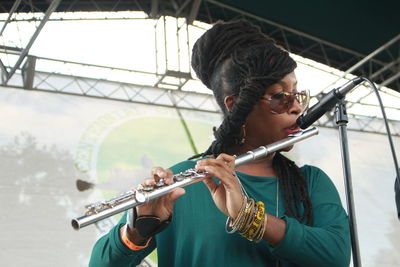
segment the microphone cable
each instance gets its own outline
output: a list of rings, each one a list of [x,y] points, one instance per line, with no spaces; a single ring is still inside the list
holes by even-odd
[[[400,170],[398,164],[397,158],[394,146],[390,129],[385,110],[378,89],[373,82],[368,79],[364,77],[360,77],[369,84],[374,90],[380,106],[385,125],[388,137],[392,155],[395,167],[395,171],[397,176],[395,182],[395,190],[396,192],[396,187],[397,185],[397,190],[400,186]],[[400,221],[400,206],[397,206],[398,212],[398,217]],[[400,205],[397,202],[396,205]]]

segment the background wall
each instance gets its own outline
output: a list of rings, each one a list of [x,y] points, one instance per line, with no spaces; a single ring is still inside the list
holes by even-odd
[[[70,219],[82,215],[86,204],[109,198],[128,190],[146,177],[151,167],[157,165],[167,167],[194,154],[176,112],[172,109],[54,94],[11,89],[0,87],[0,203],[1,210],[0,223],[0,257],[2,266],[86,266],[94,243],[119,217],[74,232],[70,224]],[[395,175],[393,164],[386,136],[349,131],[350,152],[356,207],[359,239],[363,266],[400,266],[399,250],[400,244],[400,227],[396,216],[393,186]],[[297,144],[289,156],[295,159],[299,165],[308,164],[317,165],[328,173],[336,185],[342,197],[342,202],[346,205],[343,182],[339,141],[337,130],[320,128],[320,135]],[[198,150],[203,151],[212,140],[212,126],[219,125],[220,115],[181,111],[187,122]],[[396,150],[400,151],[400,139],[395,137]]]

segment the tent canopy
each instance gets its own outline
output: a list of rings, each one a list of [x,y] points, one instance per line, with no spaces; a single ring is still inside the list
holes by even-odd
[[[395,0],[345,1],[346,0],[327,1],[310,0],[306,2],[291,0],[282,1],[230,0],[209,0],[205,1],[197,0],[139,0],[135,1],[127,0],[114,1],[106,0],[83,0],[79,1],[71,0],[62,0],[55,11],[122,11],[131,10],[144,11],[151,17],[157,17],[163,15],[186,17],[189,21],[198,20],[209,23],[213,23],[219,20],[229,20],[244,17],[259,25],[266,32],[291,52],[341,70],[357,75],[363,75],[378,83],[385,85],[400,92],[400,78],[398,74],[400,67],[400,20],[398,14],[400,7],[400,2]],[[37,1],[22,1],[16,8],[15,12],[45,12],[49,6],[49,0],[39,0]],[[5,0],[0,2],[0,12],[10,12],[17,1],[11,0]],[[380,48],[381,52],[367,58],[366,57]],[[362,59],[365,63],[355,67]]]

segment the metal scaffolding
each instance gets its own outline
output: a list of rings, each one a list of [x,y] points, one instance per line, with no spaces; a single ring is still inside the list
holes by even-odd
[[[189,61],[190,56],[189,29],[195,18],[199,16],[200,1],[172,1],[170,7],[156,0],[151,1],[151,5],[146,7],[139,6],[140,1],[135,1],[138,5],[138,9],[143,10],[148,14],[146,19],[154,21],[155,44],[154,45],[156,68],[155,72],[149,72],[74,62],[70,62],[48,58],[40,57],[29,54],[29,50],[47,21],[51,20],[50,16],[60,3],[60,0],[53,0],[45,12],[30,40],[24,48],[18,47],[0,46],[0,53],[17,57],[15,64],[8,66],[0,60],[0,68],[3,87],[8,87],[114,100],[207,112],[220,113],[219,109],[210,93],[201,93],[189,88],[188,84],[197,82],[192,76]],[[382,46],[368,56],[361,55],[349,50],[258,17],[243,11],[222,4],[213,0],[208,0],[203,7],[208,8],[225,8],[239,13],[244,17],[249,17],[260,21],[260,25],[266,27],[274,26],[275,30],[269,33],[276,38],[278,34],[280,40],[288,40],[289,36],[304,39],[309,46],[301,48],[291,46],[291,42],[286,41],[285,45],[288,50],[300,55],[306,54],[312,51],[321,55],[321,61],[331,66],[331,61],[324,51],[333,48],[344,53],[351,54],[359,60],[339,78],[346,78],[357,70],[362,72],[373,81],[380,81],[379,87],[399,82],[400,56],[392,52],[400,49],[400,35]],[[378,133],[386,133],[382,119],[375,116],[351,112],[358,107],[378,107],[363,100],[372,92],[367,90],[364,96],[355,101],[348,101],[348,113],[352,118],[348,129],[359,131]],[[73,66],[87,71],[81,73],[100,73],[101,77],[93,77],[89,75],[76,75],[65,70],[65,66]],[[12,16],[22,1],[15,1],[10,13],[1,30],[2,35],[7,25],[16,21]],[[335,127],[330,113],[323,118],[316,125],[327,127]],[[394,135],[400,136],[400,121],[393,119],[390,123]],[[37,66],[44,62],[50,63],[56,66],[53,71],[37,69]],[[382,52],[390,55],[391,62],[381,62],[375,57]],[[131,77],[125,80],[112,78],[116,72]],[[400,112],[400,106],[387,106],[391,111]],[[107,18],[100,14],[98,19],[128,19],[123,17]],[[123,4],[127,2],[118,0],[112,8],[118,10],[118,3]],[[38,11],[39,9],[30,0],[31,10]],[[392,96],[400,100],[400,95],[393,90]],[[319,99],[325,93],[324,91],[312,97]],[[176,17],[159,16],[167,13]],[[167,20],[172,21],[173,27],[167,25]],[[372,66],[382,65],[380,69],[376,69]],[[37,22],[37,14],[31,18]],[[184,18],[177,18],[181,15],[187,16]]]
[[[109,71],[109,77],[100,79],[61,74],[53,72],[45,72],[35,70],[31,67],[25,76],[31,78],[24,78],[23,72],[17,72],[9,82],[7,86],[12,88],[27,89],[38,91],[112,100],[159,106],[204,112],[216,113],[220,113],[219,107],[211,94],[202,93],[179,89],[179,85],[174,85],[178,88],[163,88],[164,84],[158,82],[162,76],[164,78],[171,76],[152,73],[137,72],[125,69],[116,69],[111,67],[53,60],[44,58],[36,58],[32,56],[28,56],[28,60],[37,62],[42,61],[54,61],[60,64],[67,65],[76,65],[86,69],[90,72],[97,72],[101,69]],[[348,128],[351,130],[374,133],[386,133],[384,126],[383,120],[374,116],[369,116],[350,114],[350,122]],[[130,83],[112,80],[113,74],[116,72],[125,72],[131,75],[145,75],[148,77],[152,77],[155,82],[154,85],[149,84],[147,85]],[[333,128],[337,127],[328,114],[319,120],[316,125]],[[393,135],[400,136],[400,121],[392,120],[389,122]],[[186,81],[195,81],[195,79],[191,78]],[[400,110],[399,108],[393,107],[392,109]],[[35,66],[31,62],[30,66]]]
[[[280,44],[293,53],[316,61],[340,70],[346,70],[353,75],[370,77],[375,82],[379,84],[385,84],[398,91],[400,90],[400,79],[398,75],[400,69],[399,62],[400,54],[398,36],[393,39],[392,45],[382,45],[379,53],[367,55],[363,54],[281,24],[256,15],[234,6],[227,1],[211,0],[202,1],[198,0],[175,0],[171,1],[159,0],[141,0],[97,1],[87,0],[77,1],[73,0],[53,1],[36,1],[6,0],[0,2],[0,10],[8,10],[10,14],[3,28],[10,22],[15,20],[11,16],[15,11],[22,12],[39,12],[48,13],[51,6],[58,6],[57,11],[65,12],[72,11],[124,11],[129,10],[142,11],[151,19],[156,19],[162,16],[168,16],[185,18],[190,26],[195,19],[208,23],[213,23],[221,19],[229,20],[235,18],[246,18],[257,24]],[[107,18],[100,15],[98,19],[125,19],[123,18]],[[30,19],[24,20],[36,21],[37,17],[33,15]],[[66,20],[63,18],[52,18],[52,20]],[[82,20],[94,18],[82,18]],[[49,18],[41,21],[46,22]]]

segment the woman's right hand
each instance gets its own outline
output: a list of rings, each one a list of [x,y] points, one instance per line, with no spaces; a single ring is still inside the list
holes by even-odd
[[[180,197],[185,194],[185,190],[182,188],[175,188],[174,190],[167,194],[161,197],[154,199],[143,205],[137,206],[137,216],[146,215],[153,215],[159,217],[162,222],[168,219],[172,213],[174,204],[176,200]],[[166,184],[173,184],[173,175],[172,171],[168,169],[164,169],[160,167],[154,167],[151,171],[151,177],[145,180],[144,185],[154,185],[160,178],[164,178]]]

